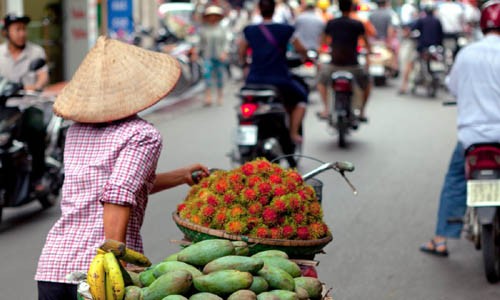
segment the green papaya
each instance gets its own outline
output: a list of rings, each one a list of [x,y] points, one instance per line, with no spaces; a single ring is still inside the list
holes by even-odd
[[[188,299],[190,300],[222,300],[224,299],[212,293],[204,292],[200,292],[202,293],[197,293],[193,295]]]
[[[287,253],[284,252],[279,250],[265,250],[252,255],[252,257],[268,257],[266,256],[276,257],[276,256],[288,259],[289,258],[287,254]]]
[[[139,275],[140,277],[139,273],[134,272],[130,271],[126,271],[130,277],[131,281],[132,281],[132,285],[139,287],[143,287],[143,286],[140,280]]]
[[[296,293],[291,291],[285,290],[273,290],[268,293],[270,293],[279,297],[280,300],[299,300],[299,299]]]
[[[243,272],[235,270],[220,270],[201,276],[194,278],[193,281],[194,286],[198,291],[203,292],[207,292],[216,294],[221,296],[228,295],[238,290],[243,289],[248,289],[251,285],[253,280],[253,276],[247,272]]]
[[[177,257],[178,253],[173,253],[175,254],[172,254],[165,258],[162,262],[171,261],[177,261]]]
[[[295,293],[296,293],[299,299],[300,300],[305,300],[309,299],[309,295],[307,291],[303,288],[296,285],[295,289]]]
[[[231,294],[227,299],[228,300],[257,300],[257,296],[256,295],[253,291],[249,290],[240,290]]]
[[[314,299],[320,299],[322,295],[323,286],[321,282],[316,278],[310,277],[298,277],[294,279],[296,287],[300,287],[306,290],[309,296],[309,298]]]
[[[242,241],[232,241],[233,245],[235,249],[235,255],[244,256],[248,256],[250,252],[250,250],[247,243]]]
[[[142,300],[142,289],[139,287],[135,286],[131,285],[133,286],[127,286],[125,289],[125,294],[123,300]]]
[[[141,284],[143,287],[147,287],[148,286],[154,282],[156,278],[154,275],[154,269],[147,269],[139,274],[139,280]]]
[[[206,274],[221,270],[238,270],[244,272],[256,273],[258,271],[263,267],[264,263],[263,259],[241,256],[234,255],[231,255],[218,258],[205,265],[205,266],[202,272]]]
[[[179,294],[183,294],[190,290],[192,283],[192,277],[191,273],[185,270],[176,270],[169,272],[162,275],[153,282],[150,286],[143,289],[143,300],[160,300],[169,295]]]
[[[234,247],[230,240],[216,239],[211,239],[198,242],[187,247],[180,251],[177,256],[177,260],[183,262],[193,265],[198,266],[203,266],[215,259],[225,256],[234,254]]]
[[[263,260],[265,264],[271,266],[278,267],[284,270],[289,273],[292,277],[297,277],[301,276],[301,270],[299,266],[294,262],[288,259],[287,259],[280,257],[262,257],[261,259]]]
[[[161,300],[187,300],[189,299],[181,295],[170,295],[165,297]]]
[[[295,291],[295,283],[293,277],[288,273],[280,268],[266,265],[261,269],[261,270],[257,272],[258,275],[263,277],[267,282],[271,288],[275,289],[284,290]]]
[[[177,270],[185,270],[191,273],[191,274],[193,278],[199,276],[203,275],[203,273],[199,270],[193,266],[190,265],[183,262],[175,261],[170,261],[166,262],[163,262],[157,265],[157,266],[154,270],[154,276],[157,278],[166,273],[170,271]]]
[[[269,288],[269,286],[267,282],[263,277],[259,276],[253,276],[253,280],[252,285],[248,288],[253,291],[257,294],[259,294],[268,290]]]
[[[257,295],[257,300],[280,300],[279,296],[272,294],[269,292],[264,292]]]

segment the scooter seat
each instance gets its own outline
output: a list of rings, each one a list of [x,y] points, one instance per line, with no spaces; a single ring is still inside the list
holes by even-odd
[[[239,95],[243,97],[247,96],[264,97],[269,97],[278,98],[280,97],[280,93],[278,89],[274,86],[273,85],[259,84],[250,84],[243,86],[240,90]]]

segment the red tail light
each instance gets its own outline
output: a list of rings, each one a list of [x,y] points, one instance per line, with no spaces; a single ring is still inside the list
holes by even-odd
[[[314,66],[314,63],[310,61],[307,61],[304,63],[305,67],[309,68]]]
[[[241,111],[242,115],[244,118],[248,118],[252,116],[254,114],[258,107],[258,105],[254,103],[245,103],[240,106]]]
[[[338,79],[333,82],[333,90],[336,92],[351,92],[352,90],[351,82],[349,80],[343,79]]]

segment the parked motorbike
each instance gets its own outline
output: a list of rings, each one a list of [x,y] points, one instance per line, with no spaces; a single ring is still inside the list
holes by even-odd
[[[44,209],[53,206],[61,188],[63,180],[63,150],[66,130],[68,126],[64,124],[63,119],[52,113],[52,98],[44,98],[40,92],[31,92],[23,90],[20,83],[9,82],[6,78],[0,77],[0,221],[3,208],[21,206],[35,200],[39,201]],[[21,127],[22,111],[30,106],[44,111],[46,128],[46,147],[45,158],[46,166],[45,177],[49,182],[47,191],[43,193],[35,192],[31,176],[32,168],[32,159],[25,142],[20,139],[19,135]],[[44,65],[39,60],[33,62],[30,66],[30,71],[35,71]]]
[[[416,61],[415,60],[411,83],[411,92],[416,95],[418,87],[423,87],[426,91],[426,95],[432,98],[436,97],[438,91],[443,83],[447,68],[445,62],[444,48],[441,46],[430,46],[422,51]]]
[[[496,143],[486,144],[475,144],[469,147],[466,151],[467,204],[467,209],[464,221],[464,229],[467,234],[467,238],[473,242],[477,250],[482,250],[485,274],[487,279],[490,283],[497,283],[500,279],[500,144]]]
[[[271,161],[284,155],[290,155],[295,153],[296,147],[291,138],[289,132],[287,112],[277,88],[271,85],[259,85],[249,84],[241,88],[238,95],[241,99],[241,103],[238,107],[238,125],[235,136],[235,148],[230,155],[233,162],[242,164],[258,157],[264,157]],[[286,159],[290,167],[297,167],[297,160],[292,156],[288,156]]]

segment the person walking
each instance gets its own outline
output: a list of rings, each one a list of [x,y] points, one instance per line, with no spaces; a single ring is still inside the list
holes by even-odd
[[[229,43],[225,29],[220,25],[221,21],[224,17],[224,12],[222,8],[217,6],[208,6],[204,13],[203,25],[200,29],[200,41],[199,50],[204,62],[204,76],[206,85],[204,105],[209,107],[212,103],[212,88],[215,82],[217,97],[217,105],[223,105],[223,96],[224,74],[228,61]]]
[[[143,246],[140,230],[144,220],[149,194],[157,192],[183,184],[194,184],[191,174],[195,171],[202,171],[203,176],[208,176],[208,169],[199,163],[162,173],[157,173],[157,165],[162,147],[162,138],[159,131],[151,124],[137,116],[139,112],[155,104],[173,89],[180,75],[180,67],[176,59],[166,54],[150,51],[101,36],[85,58],[70,81],[56,99],[53,109],[55,113],[65,119],[74,121],[67,133],[64,152],[65,176],[61,198],[61,216],[49,231],[39,259],[35,277],[38,285],[38,300],[77,300],[77,283],[66,277],[72,272],[86,272],[97,248],[107,239],[112,239],[125,243],[128,248],[143,253]]]

